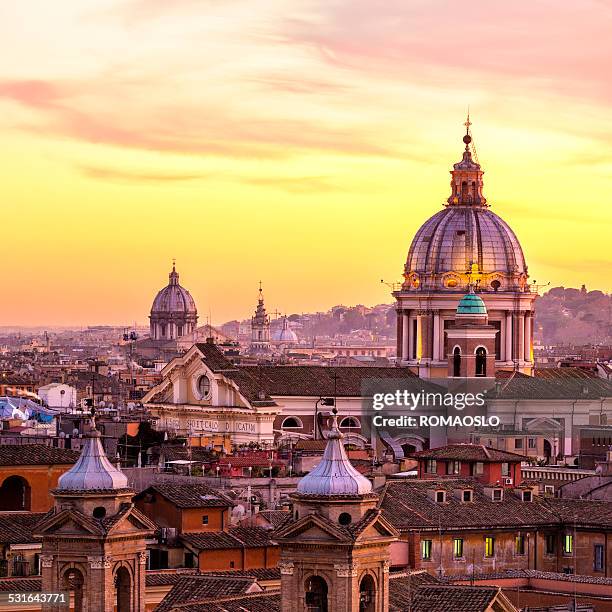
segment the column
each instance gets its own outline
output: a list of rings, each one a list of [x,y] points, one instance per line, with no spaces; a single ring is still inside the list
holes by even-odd
[[[524,356],[526,361],[531,361],[532,358],[531,353],[532,320],[530,312],[527,312],[525,318],[524,343]]]
[[[397,308],[396,313],[396,349],[397,363],[401,362],[403,358],[403,311]]]
[[[433,317],[433,361],[440,361],[440,318],[439,311],[435,311]]]
[[[517,313],[516,319],[517,327],[517,331],[518,339],[517,337],[518,347],[518,353],[517,358],[519,362],[524,361],[524,344],[525,322],[525,318],[523,313]]]
[[[416,328],[416,352],[415,359],[421,359],[423,355],[423,344],[422,321],[422,315],[418,314],[416,318],[417,323]]]
[[[409,311],[404,310],[402,313],[402,360],[408,360],[410,357],[409,349],[410,347],[409,341],[410,335],[410,326]]]
[[[407,359],[413,360],[416,357],[413,353],[413,338],[414,332],[413,325],[414,317],[409,315],[407,320],[408,322],[408,346]]]
[[[506,316],[505,331],[505,352],[504,359],[508,362],[512,360],[512,314],[507,312]]]

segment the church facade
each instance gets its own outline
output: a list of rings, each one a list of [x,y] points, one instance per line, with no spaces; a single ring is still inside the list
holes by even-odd
[[[209,443],[220,444],[227,442],[233,445],[256,443],[272,444],[274,440],[273,423],[280,409],[248,369],[235,367],[212,342],[194,344],[185,354],[171,360],[162,371],[163,381],[144,396],[143,402],[153,416],[158,417],[157,426],[160,430],[170,431],[178,434],[209,438]]]

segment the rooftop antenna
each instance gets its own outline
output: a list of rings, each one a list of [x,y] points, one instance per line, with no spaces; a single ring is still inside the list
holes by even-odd
[[[470,128],[472,124],[470,120],[470,110],[468,105],[467,114],[467,118],[464,124],[466,128],[466,134],[464,137],[464,141],[466,145],[466,150],[470,150],[470,144],[471,146],[471,151],[473,155],[475,163],[479,164],[478,156],[472,134]]]

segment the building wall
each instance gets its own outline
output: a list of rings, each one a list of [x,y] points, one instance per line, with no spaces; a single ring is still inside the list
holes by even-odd
[[[399,541],[391,544],[391,565],[402,568],[406,564],[417,569],[424,569],[436,576],[441,566],[443,575],[465,575],[517,569],[536,569],[540,571],[561,572],[571,569],[572,573],[602,577],[612,577],[612,534],[599,531],[564,530],[559,528],[547,530],[504,530],[482,529],[477,531],[437,532],[408,532],[403,534]],[[603,571],[594,570],[595,544],[604,545],[605,558]],[[565,532],[574,535],[573,554],[564,554],[562,545]],[[485,539],[488,535],[494,538],[494,556],[485,557]],[[429,560],[422,559],[422,540],[431,540],[431,556]],[[551,555],[546,553],[546,539],[549,534],[555,537],[555,552]],[[455,538],[463,540],[463,556],[455,559],[454,550]],[[525,536],[524,555],[516,552],[516,538],[519,534]]]
[[[511,486],[504,484],[504,479],[508,477],[512,479],[512,487],[519,485],[522,479],[520,463],[509,464],[509,476],[502,475],[502,463],[483,463],[483,473],[475,478],[480,482],[487,484],[493,484],[499,482],[501,486]],[[457,478],[468,478],[473,477],[472,472],[472,462],[464,461],[460,461],[460,473],[457,475],[448,474],[448,462],[445,460],[437,460],[435,474],[426,472],[427,461],[422,458],[419,462],[419,478],[426,478],[439,479],[440,477],[453,476]]]
[[[221,531],[230,524],[229,510],[225,508],[215,508],[208,507],[188,509],[180,509],[156,492],[154,502],[147,503],[144,497],[135,501],[135,506],[161,527],[167,527],[177,529],[179,533],[188,532]],[[208,516],[208,524],[203,524],[202,519],[203,514]]]
[[[237,548],[221,550],[213,550],[201,551],[199,554],[199,569],[202,571],[217,571],[235,569],[273,568],[277,566],[279,558],[279,548],[276,546],[271,547]]]
[[[60,476],[71,468],[72,464],[64,465],[44,465],[22,466],[0,466],[0,487],[6,479],[12,476],[18,476],[24,479],[28,482],[30,493],[30,507],[25,509],[35,512],[47,512],[53,505],[53,499],[49,490],[56,488]]]
[[[230,525],[230,513],[228,508],[205,507],[196,509],[182,509],[181,531],[186,532],[223,531]],[[202,516],[208,516],[208,524],[203,524]]]

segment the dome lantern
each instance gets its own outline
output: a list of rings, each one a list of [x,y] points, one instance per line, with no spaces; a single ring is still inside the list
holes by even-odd
[[[372,483],[355,469],[348,458],[342,441],[344,437],[338,426],[337,415],[337,409],[334,407],[331,427],[327,437],[327,443],[322,459],[315,468],[299,481],[297,491],[300,495],[332,496],[365,495],[372,493]]]

